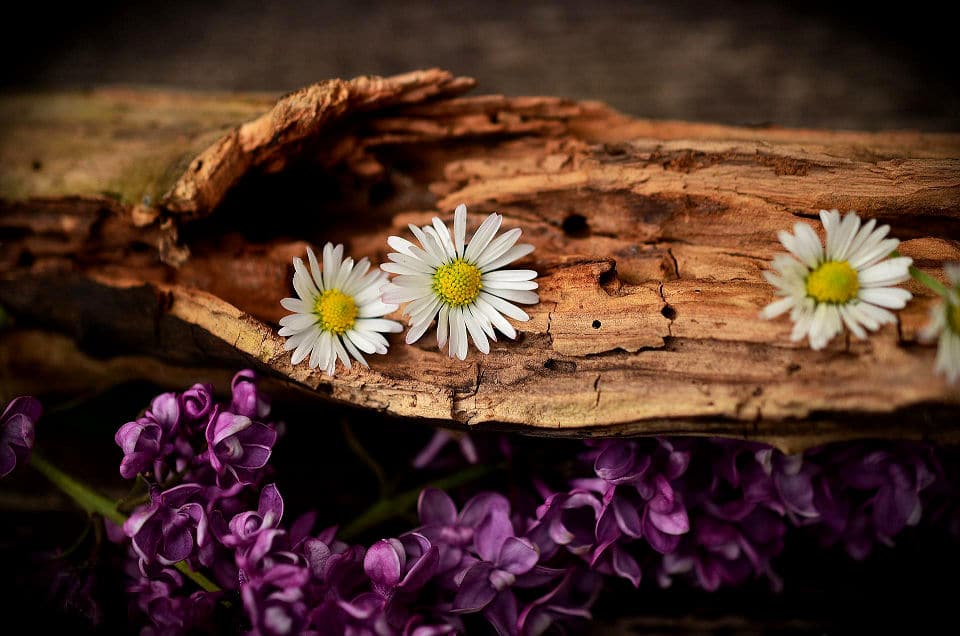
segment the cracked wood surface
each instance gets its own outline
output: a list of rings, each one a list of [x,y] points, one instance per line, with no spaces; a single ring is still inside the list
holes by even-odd
[[[864,341],[839,338],[821,353],[789,342],[789,321],[762,322],[756,315],[773,293],[760,274],[780,247],[775,232],[814,217],[820,208],[856,209],[891,225],[904,253],[935,277],[946,260],[960,260],[960,136],[901,132],[868,133],[739,128],[629,119],[601,105],[550,98],[460,97],[473,81],[434,70],[394,77],[325,82],[286,96],[264,115],[264,98],[111,91],[80,95],[0,97],[0,112],[8,114],[0,141],[1,302],[24,324],[67,333],[111,371],[90,376],[119,377],[112,355],[160,358],[157,377],[190,376],[190,368],[250,365],[309,394],[447,425],[494,426],[547,435],[656,434],[726,435],[765,440],[790,451],[833,439],[884,436],[960,439],[960,392],[932,374],[934,349],[916,341],[933,297],[913,282],[906,285],[916,296],[898,321]],[[486,357],[473,351],[462,363],[438,351],[431,334],[412,347],[395,336],[388,356],[372,356],[372,369],[339,370],[333,380],[302,365],[292,368],[276,331],[280,298],[290,294],[291,258],[328,240],[345,242],[348,253],[384,261],[387,236],[439,214],[446,219],[461,201],[469,207],[468,231],[494,210],[504,214],[504,228],[519,227],[538,250],[518,265],[538,270],[541,300],[515,342],[502,339]]]

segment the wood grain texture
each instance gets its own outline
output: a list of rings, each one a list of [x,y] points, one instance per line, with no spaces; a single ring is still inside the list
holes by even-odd
[[[0,229],[6,237],[0,298],[21,320],[68,332],[88,347],[156,356],[179,366],[251,365],[312,390],[317,396],[449,425],[505,427],[545,435],[658,434],[728,435],[766,440],[788,451],[843,437],[895,436],[958,439],[960,392],[932,374],[934,349],[916,341],[933,298],[922,287],[908,283],[916,298],[900,315],[900,321],[863,341],[839,338],[821,353],[789,342],[790,323],[757,318],[774,291],[760,276],[779,247],[775,232],[815,219],[819,208],[856,209],[891,225],[903,252],[936,277],[944,260],[960,260],[960,137],[954,135],[739,128],[630,119],[601,105],[549,98],[459,97],[473,82],[441,71],[425,71],[397,77],[327,82],[286,96],[267,113],[232,128],[190,160],[178,178],[157,177],[148,187],[167,187],[150,206],[133,197],[50,197],[40,177],[23,171],[12,188],[1,188]],[[274,326],[283,312],[277,301],[290,293],[290,258],[328,240],[343,241],[349,254],[385,260],[386,237],[438,214],[446,220],[461,201],[469,206],[468,232],[493,210],[504,214],[504,228],[519,227],[537,250],[520,265],[538,270],[541,299],[515,341],[496,342],[487,357],[473,351],[462,363],[437,350],[433,335],[409,347],[397,336],[387,357],[375,356],[370,369],[339,370],[333,380],[302,365],[292,368]],[[96,94],[87,98],[130,106],[131,96]],[[3,147],[2,161],[23,161],[23,150]],[[15,117],[5,125],[16,132],[30,123]],[[171,140],[183,133],[171,125]]]

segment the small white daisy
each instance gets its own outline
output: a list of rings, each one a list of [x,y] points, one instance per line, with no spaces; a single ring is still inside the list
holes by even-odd
[[[923,340],[929,341],[938,340],[938,349],[935,364],[935,371],[945,375],[949,383],[955,383],[960,377],[960,264],[947,264],[944,269],[950,284],[945,299],[931,309],[930,322],[921,330],[920,335]]]
[[[409,226],[420,246],[400,237],[390,236],[387,243],[398,252],[387,255],[391,262],[382,264],[380,269],[397,275],[383,289],[382,298],[385,303],[409,303],[402,312],[410,318],[410,329],[405,337],[408,344],[415,342],[424,334],[434,319],[438,318],[437,339],[441,351],[449,341],[449,355],[465,359],[468,347],[468,332],[478,350],[489,354],[489,339],[496,341],[494,328],[513,340],[517,333],[504,316],[520,321],[529,320],[529,316],[513,303],[532,304],[539,302],[539,296],[532,291],[539,286],[533,280],[538,274],[532,270],[499,270],[504,266],[532,252],[534,247],[528,244],[514,245],[522,233],[518,227],[496,237],[502,222],[502,215],[492,213],[480,226],[469,242],[465,241],[467,207],[461,204],[455,209],[453,237],[440,218],[434,217],[432,226]]]
[[[301,258],[294,258],[293,285],[298,298],[286,298],[281,301],[282,307],[295,313],[281,318],[279,335],[287,338],[284,347],[287,351],[293,350],[291,364],[298,364],[309,356],[309,367],[322,369],[332,377],[338,357],[346,369],[351,367],[350,355],[363,365],[368,366],[361,352],[385,354],[389,345],[382,333],[403,331],[400,322],[383,319],[384,315],[397,309],[397,305],[386,304],[380,300],[381,287],[387,282],[387,275],[375,269],[371,271],[368,259],[364,258],[356,263],[350,258],[343,259],[343,245],[327,243],[322,251],[323,265],[322,270],[313,251],[308,247],[309,273]]]
[[[872,219],[862,224],[856,213],[850,212],[842,218],[837,210],[821,210],[820,215],[826,234],[826,249],[810,225],[798,222],[794,227],[794,235],[782,230],[777,236],[791,254],[777,254],[772,263],[774,271],[764,272],[765,278],[777,288],[777,295],[783,297],[765,307],[761,314],[764,319],[772,319],[788,311],[794,323],[791,339],[796,342],[808,336],[811,349],[820,350],[846,326],[855,336],[862,339],[866,337],[866,330],[875,330],[884,324],[896,322],[896,317],[889,309],[901,309],[913,297],[909,291],[894,286],[908,279],[912,259],[908,257],[888,258],[899,245],[898,239],[886,238],[890,228],[886,225],[875,229],[876,221]]]

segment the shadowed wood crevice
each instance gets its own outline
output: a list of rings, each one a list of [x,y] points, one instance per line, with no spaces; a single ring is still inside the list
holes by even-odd
[[[151,204],[122,186],[113,198],[79,187],[73,196],[52,188],[56,176],[13,170],[16,183],[0,182],[0,236],[4,239],[0,300],[22,323],[66,333],[99,356],[152,356],[179,369],[251,365],[312,395],[442,424],[506,428],[546,435],[669,434],[727,435],[763,439],[790,450],[833,439],[868,436],[955,437],[960,393],[932,374],[934,350],[915,339],[934,298],[924,288],[908,282],[916,297],[893,324],[864,341],[839,337],[820,353],[789,341],[789,321],[762,322],[757,313],[773,296],[761,274],[780,247],[775,234],[828,208],[856,209],[891,224],[905,255],[936,277],[944,261],[960,259],[960,136],[755,129],[629,119],[599,104],[549,98],[459,97],[473,82],[438,70],[400,76],[328,82],[287,95],[262,116],[245,110],[256,98],[225,100],[223,114],[205,95],[194,98],[211,123],[236,119],[229,130],[197,152],[178,176],[169,179],[171,149],[188,147],[164,96],[126,92],[72,96],[78,112],[127,113],[120,151],[151,169]],[[293,368],[276,332],[280,298],[290,294],[291,259],[328,240],[344,242],[349,254],[385,261],[386,237],[450,212],[460,202],[468,204],[470,231],[492,210],[504,214],[504,228],[520,227],[537,250],[517,266],[539,271],[540,299],[514,341],[495,342],[488,357],[472,352],[464,362],[447,357],[430,334],[411,347],[395,336],[388,356],[372,356],[370,369],[339,370],[333,379],[302,365]],[[44,130],[63,131],[72,110],[41,119],[11,116],[0,144],[0,167],[27,160],[29,153],[9,140],[31,138],[46,152]],[[120,137],[109,121],[98,121],[100,134],[75,140],[73,160],[61,164],[76,174],[86,152],[100,154]],[[84,182],[124,182],[130,163],[93,162]],[[188,128],[201,120],[184,95],[176,101]],[[140,129],[157,150],[131,143]],[[155,130],[158,117],[166,123],[167,144]],[[16,113],[0,99],[0,111]]]

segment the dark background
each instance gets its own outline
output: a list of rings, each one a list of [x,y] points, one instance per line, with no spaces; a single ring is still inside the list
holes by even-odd
[[[957,55],[953,23],[933,1],[885,4],[806,2],[781,3],[681,0],[676,2],[576,1],[514,3],[470,1],[436,3],[413,0],[402,2],[190,2],[178,0],[154,3],[78,3],[54,9],[47,3],[26,3],[4,17],[0,82],[9,88],[82,88],[105,84],[154,85],[237,91],[288,91],[322,79],[367,74],[391,74],[434,65],[479,79],[481,93],[538,94],[602,100],[625,112],[642,117],[686,119],[749,125],[770,124],[862,129],[905,128],[960,131],[960,93],[955,82]]]

